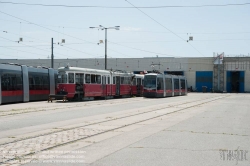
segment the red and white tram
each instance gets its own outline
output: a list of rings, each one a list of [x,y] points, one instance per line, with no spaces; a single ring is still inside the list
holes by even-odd
[[[187,95],[187,82],[185,76],[167,75],[159,73],[149,73],[144,76],[144,89],[143,96],[146,97],[161,97],[174,96]]]
[[[49,68],[39,67],[32,67],[24,65],[12,64],[0,64],[0,104],[9,103],[21,102],[25,102],[39,100],[47,100],[49,94],[55,94],[55,86],[57,71],[53,69]]]
[[[130,85],[132,73],[128,73],[116,72],[104,70],[89,69],[87,68],[72,67],[66,66],[68,67],[62,67],[58,69],[58,83],[57,94],[61,94],[66,95],[68,100],[73,100],[92,99],[102,97],[108,98],[112,98],[115,96],[130,96]]]

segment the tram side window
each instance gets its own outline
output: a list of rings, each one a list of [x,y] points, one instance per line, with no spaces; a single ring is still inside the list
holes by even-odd
[[[1,86],[3,91],[4,91],[11,90],[9,89],[11,85],[10,84],[10,78],[6,75],[8,74],[1,76]]]
[[[1,76],[1,82],[2,90],[5,91],[21,90],[22,88],[22,79],[20,74],[5,74]]]
[[[110,78],[111,77],[107,76],[107,84],[110,84]]]
[[[55,87],[55,89],[57,89],[58,79],[58,75],[56,74],[54,74]]]
[[[163,90],[164,86],[163,88],[163,78],[157,78],[157,90]]]
[[[32,90],[49,90],[50,88],[49,76],[45,74],[31,73],[29,73],[29,89]]]
[[[16,77],[17,83],[16,81],[17,85],[17,90],[22,90],[23,88],[23,84],[21,75]]]
[[[129,77],[125,77],[125,84],[129,85],[130,84],[130,80]]]
[[[174,89],[179,89],[179,79],[174,79]]]
[[[31,90],[35,89],[34,79],[33,76],[32,77],[29,73],[29,89]]]
[[[124,84],[124,77],[120,77],[120,81],[121,79],[120,84]]]
[[[166,88],[166,90],[172,90],[172,82],[171,78],[166,78],[165,82]]]
[[[101,75],[97,75],[96,78],[97,76],[97,84],[101,84]]]
[[[41,81],[42,85],[42,89],[45,90],[49,90],[49,77],[47,76],[42,76],[42,83]]]
[[[106,84],[106,77],[104,76],[102,76],[102,84]]]
[[[100,75],[96,75],[92,74],[91,77],[91,83],[97,84],[101,84],[101,76]]]
[[[181,79],[181,89],[184,90],[185,88],[185,80],[183,79]]]
[[[95,75],[91,74],[91,83],[96,83],[96,79]]]
[[[90,84],[90,74],[86,74],[85,77],[85,83]]]
[[[75,76],[76,85],[77,84],[83,84],[84,74],[80,73],[76,73]]]
[[[130,84],[130,82],[129,77],[124,77],[124,81],[123,84]]]
[[[70,73],[68,74],[69,82],[70,83],[74,83],[74,73]]]
[[[116,84],[116,80],[114,76],[113,79],[113,84]]]
[[[124,79],[123,80],[123,84],[127,84],[127,77],[123,77]]]
[[[58,77],[57,81],[59,82],[57,83],[67,83],[67,74],[59,74]]]
[[[132,85],[136,85],[136,78],[133,78],[133,80]]]
[[[41,90],[42,89],[41,86],[41,82],[39,77],[37,76],[34,77],[34,83],[35,81],[34,85],[36,90]]]
[[[127,77],[127,84],[130,85],[132,83],[131,78],[132,77]]]
[[[137,81],[137,85],[141,85],[141,78],[138,78]]]

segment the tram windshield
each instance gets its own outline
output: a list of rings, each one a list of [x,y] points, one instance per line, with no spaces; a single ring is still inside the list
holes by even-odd
[[[67,74],[65,73],[59,73],[58,76],[58,83],[67,83]]]
[[[148,75],[146,75],[144,79],[144,87],[147,88],[156,88],[156,76]]]

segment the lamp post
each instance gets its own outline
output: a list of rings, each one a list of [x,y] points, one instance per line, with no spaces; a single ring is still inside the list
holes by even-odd
[[[92,29],[96,28],[97,29],[105,30],[105,70],[107,70],[107,29],[114,29],[119,30],[120,26],[108,27],[109,28],[105,27],[101,26],[103,25],[99,25],[99,27],[89,27]]]

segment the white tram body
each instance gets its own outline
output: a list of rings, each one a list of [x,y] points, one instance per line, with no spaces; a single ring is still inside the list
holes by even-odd
[[[163,97],[174,96],[187,95],[187,81],[185,77],[184,76],[168,75],[163,74],[159,73],[148,73],[150,74],[146,74],[144,78],[144,87],[143,96],[146,97]]]

